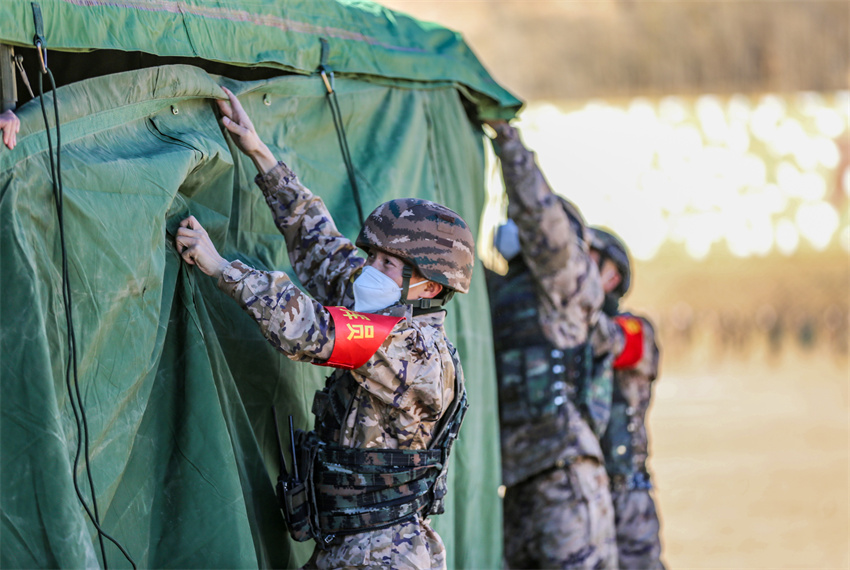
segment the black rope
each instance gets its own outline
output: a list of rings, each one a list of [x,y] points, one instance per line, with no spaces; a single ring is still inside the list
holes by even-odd
[[[362,225],[364,218],[359,189],[346,135],[341,111],[336,93],[333,87],[333,71],[327,66],[328,42],[324,39],[320,39],[322,48],[319,70],[325,85],[327,92],[326,96],[329,103],[341,151],[351,187],[358,215],[358,221]]]
[[[98,534],[98,538],[104,569],[108,570],[104,538],[110,541],[119,549],[135,570],[136,565],[123,546],[101,528],[90,461],[89,438],[88,424],[80,390],[77,365],[77,346],[73,323],[72,303],[64,225],[64,217],[63,190],[61,172],[61,146],[60,121],[55,81],[52,72],[45,65],[38,82],[40,102],[45,125],[53,191],[58,221],[61,253],[62,293],[66,320],[68,347],[68,358],[66,368],[66,385],[75,420],[78,436],[72,478],[76,495],[92,522]],[[50,126],[44,101],[43,78],[44,74],[48,76],[53,94],[54,117],[56,132],[56,160],[54,161]],[[83,442],[85,449],[85,462],[92,502],[92,509],[87,505],[79,485],[77,473]]]
[[[343,158],[347,171],[358,215],[358,220],[362,226],[364,218],[359,192],[354,169],[343,124],[341,110],[340,110],[336,92],[334,91],[327,94],[331,108]]]

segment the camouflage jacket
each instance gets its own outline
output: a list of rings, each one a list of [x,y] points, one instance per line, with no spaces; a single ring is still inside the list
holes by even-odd
[[[536,162],[534,153],[523,145],[515,128],[506,124],[498,128],[494,146],[501,163],[504,181],[509,200],[508,215],[518,226],[522,255],[535,279],[541,327],[548,341],[560,350],[591,341],[596,354],[622,351],[623,338],[616,324],[605,317],[601,310],[604,294],[597,266],[590,257],[588,245],[571,222],[558,196],[554,194]],[[568,405],[569,431],[560,442],[547,442],[552,448],[552,454],[565,461],[577,456],[592,456],[602,462],[602,453],[596,436],[578,412],[577,403],[570,401]],[[510,434],[503,434],[503,438],[522,440]],[[584,224],[577,215],[572,223]]]
[[[652,395],[652,385],[658,374],[660,352],[652,324],[645,317],[640,317],[643,327],[643,355],[638,363],[632,368],[615,370],[614,374],[615,386],[615,404],[612,409],[612,416],[608,431],[603,439],[603,447],[606,458],[606,465],[611,476],[647,473],[646,464],[648,453],[648,439],[646,425],[646,417]],[[611,433],[617,431],[621,433]]]
[[[232,262],[219,279],[219,287],[235,299],[256,322],[270,343],[293,360],[319,364],[329,360],[334,344],[334,324],[324,305],[353,308],[352,279],[365,262],[351,242],[339,233],[322,200],[311,193],[282,162],[273,169],[255,179],[272,211],[277,227],[285,237],[292,267],[312,298],[296,287],[284,272],[255,270],[238,261]],[[410,307],[398,303],[381,312],[403,317],[373,356],[352,374],[358,386],[351,409],[337,443],[351,447],[374,448],[423,449],[428,447],[437,422],[453,400],[455,371],[443,325],[445,313],[439,312],[414,317]],[[317,555],[314,561],[320,568],[346,566],[441,567],[445,566],[443,542],[426,521],[417,517],[414,522],[344,537],[343,542]]]

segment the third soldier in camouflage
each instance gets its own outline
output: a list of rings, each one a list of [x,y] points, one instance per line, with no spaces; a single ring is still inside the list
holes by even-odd
[[[612,501],[614,505],[619,567],[623,570],[663,570],[659,533],[660,525],[652,493],[652,482],[647,468],[648,440],[646,417],[651,400],[653,383],[658,374],[659,352],[654,329],[648,319],[621,312],[619,305],[621,297],[628,292],[631,282],[631,264],[627,249],[621,239],[609,231],[599,228],[591,228],[591,252],[596,260],[602,275],[619,275],[619,280],[603,280],[606,294],[605,313],[622,323],[627,335],[634,339],[628,351],[624,351],[613,363],[615,384],[610,419],[601,443],[611,484]]]

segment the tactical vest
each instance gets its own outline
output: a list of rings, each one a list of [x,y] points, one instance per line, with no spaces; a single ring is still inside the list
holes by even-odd
[[[615,386],[611,414],[607,429],[600,442],[602,447],[609,476],[625,476],[634,472],[632,436],[630,429],[632,411],[619,388]]]
[[[316,417],[315,429],[309,432],[295,431],[293,474],[282,471],[278,483],[278,497],[291,534],[297,542],[314,538],[321,545],[331,544],[336,537],[384,528],[410,520],[419,512],[425,516],[443,513],[447,482],[448,461],[452,445],[459,432],[468,404],[461,368],[452,347],[452,358],[455,368],[455,398],[438,423],[429,450],[416,450],[348,448],[338,444],[342,427],[349,414],[358,385],[348,370],[337,370],[329,377],[324,389],[316,392],[312,410]]]
[[[607,429],[600,442],[602,447],[607,471],[613,488],[618,491],[645,490],[652,487],[645,463],[638,461],[636,455],[635,433],[638,428],[634,418],[636,411],[629,405],[618,386],[615,384],[611,414]]]
[[[533,276],[520,256],[511,261],[508,273],[503,277],[492,273],[488,274],[499,397],[500,424],[504,434],[518,430],[533,434],[540,442],[565,441],[568,433],[567,398],[577,403],[584,390],[590,371],[591,349],[587,343],[568,349],[558,349],[547,340],[539,323],[539,313]],[[557,459],[551,450],[537,446],[512,455],[511,449],[503,450],[503,460],[512,480],[521,480],[549,468]]]
[[[607,353],[601,356],[593,356],[587,379],[583,385],[578,397],[582,410],[589,425],[597,437],[601,438],[607,427],[612,412],[613,388],[614,383],[613,354]]]

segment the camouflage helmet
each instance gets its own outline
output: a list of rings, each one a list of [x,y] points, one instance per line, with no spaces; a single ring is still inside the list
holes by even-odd
[[[366,219],[356,241],[356,245],[366,251],[376,249],[399,258],[411,265],[426,279],[440,284],[452,291],[466,293],[469,289],[474,262],[474,240],[468,225],[457,213],[446,207],[430,201],[413,198],[401,198],[386,202],[377,207]]]
[[[631,276],[631,270],[630,257],[627,248],[621,239],[612,232],[598,227],[591,227],[589,233],[589,248],[599,251],[602,256],[611,260],[616,266],[621,276],[621,281],[612,293],[618,296],[623,296],[628,290],[630,286]]]

